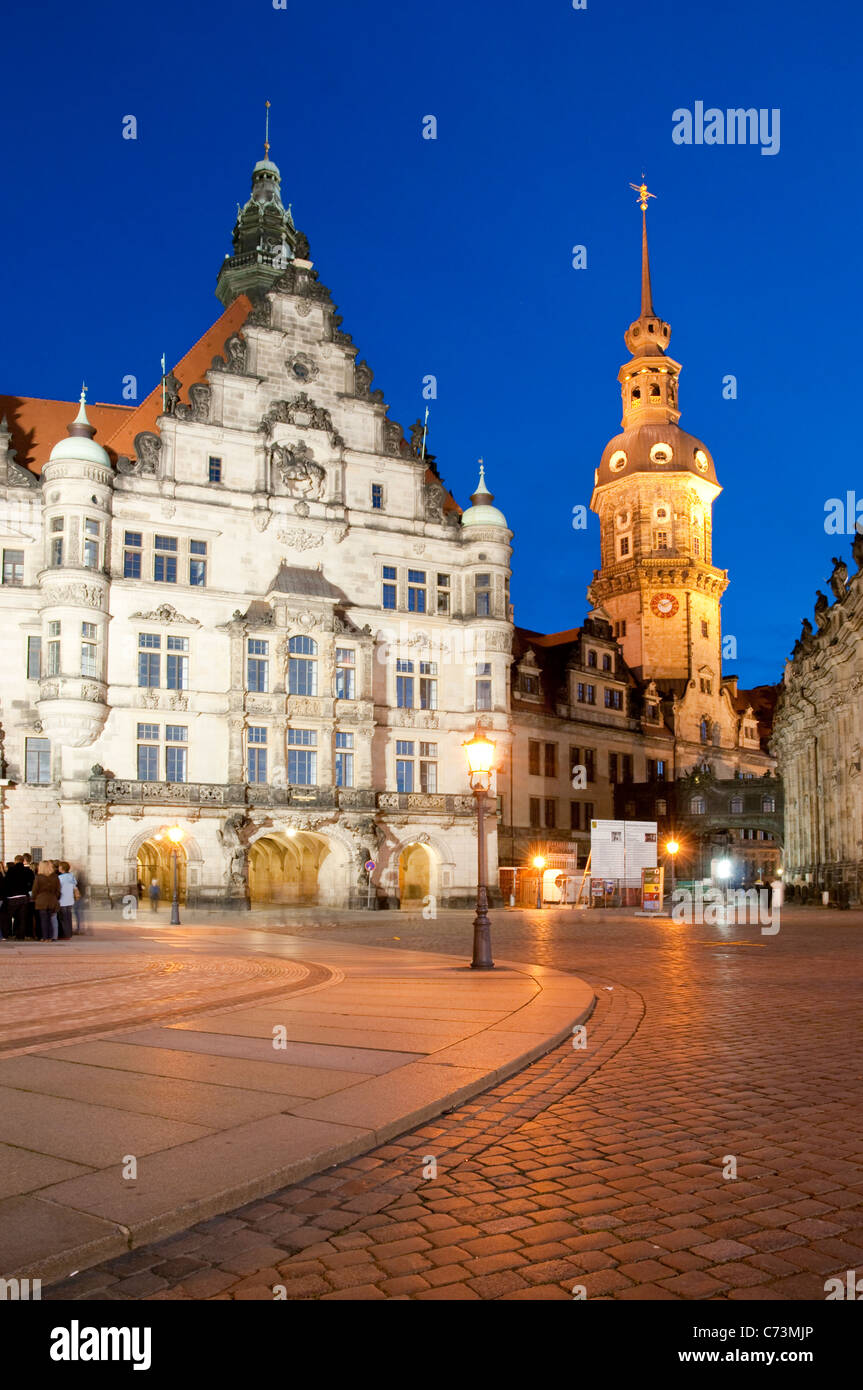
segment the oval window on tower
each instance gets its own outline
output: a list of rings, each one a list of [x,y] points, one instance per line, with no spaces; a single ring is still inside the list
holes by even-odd
[[[657,464],[665,464],[671,461],[673,456],[673,452],[671,446],[664,442],[660,442],[653,445],[650,451],[650,457],[651,461]]]
[[[627,456],[624,450],[618,450],[609,458],[609,467],[612,472],[619,472],[626,466]]]
[[[709,462],[707,456],[704,451],[699,449],[695,453],[695,461],[697,469],[702,473],[707,473],[709,466]]]

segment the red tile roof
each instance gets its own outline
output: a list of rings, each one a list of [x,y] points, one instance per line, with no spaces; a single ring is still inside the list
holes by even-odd
[[[16,461],[38,475],[47,461],[54,445],[67,436],[67,426],[76,418],[80,402],[48,400],[2,394],[0,398],[0,418],[6,416],[12,437],[12,446],[16,451]],[[96,428],[98,441],[104,445],[106,440],[126,417],[134,412],[131,406],[88,403],[87,410],[90,421]]]

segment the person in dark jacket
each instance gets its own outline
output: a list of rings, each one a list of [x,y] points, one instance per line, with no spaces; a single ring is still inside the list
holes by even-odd
[[[41,929],[41,937],[43,941],[56,941],[58,937],[57,913],[59,908],[62,886],[53,861],[44,860],[39,863],[33,890],[33,898]]]
[[[18,854],[12,863],[8,865],[4,885],[10,933],[17,940],[22,940],[29,934],[30,916],[30,894],[34,880],[33,871],[24,862],[24,856]]]

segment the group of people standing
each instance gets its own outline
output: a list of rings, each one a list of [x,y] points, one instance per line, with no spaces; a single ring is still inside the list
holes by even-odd
[[[40,860],[34,867],[31,854],[20,854],[4,866],[0,865],[0,936],[4,940],[26,940],[50,941],[67,940],[82,930],[81,893],[83,887],[67,861]]]

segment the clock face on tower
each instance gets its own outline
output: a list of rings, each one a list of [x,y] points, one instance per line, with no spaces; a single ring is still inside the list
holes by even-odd
[[[653,613],[660,617],[666,618],[674,616],[677,612],[679,608],[679,603],[677,599],[674,595],[667,593],[658,593],[653,596],[650,602],[650,606]]]

